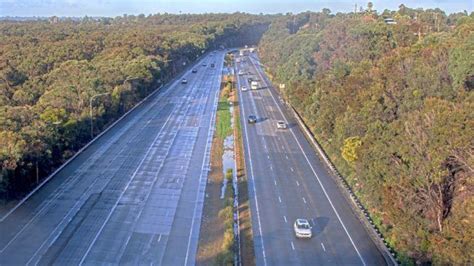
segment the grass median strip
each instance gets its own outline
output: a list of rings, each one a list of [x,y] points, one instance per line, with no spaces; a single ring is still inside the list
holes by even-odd
[[[222,159],[224,154],[224,142],[225,138],[233,133],[232,128],[229,98],[231,91],[231,84],[225,76],[222,83],[222,89],[220,93],[217,113],[216,118],[216,133],[212,142],[211,155],[211,170],[208,179],[208,183],[206,187],[206,194],[199,240],[198,252],[196,263],[199,265],[232,265],[234,261],[235,240],[232,227],[233,225],[233,209],[232,205],[233,199],[232,176],[232,172],[224,174],[223,163]],[[221,190],[224,178],[228,178],[225,190],[225,197],[221,200]]]

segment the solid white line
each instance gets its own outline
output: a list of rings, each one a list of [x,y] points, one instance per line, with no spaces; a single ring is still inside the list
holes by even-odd
[[[184,266],[185,265],[189,264],[188,263],[189,252],[191,241],[194,225],[194,221],[196,220],[196,212],[197,208],[195,203],[194,208],[193,218],[192,220],[190,233],[189,236]],[[214,127],[213,122],[215,125],[215,118],[217,111],[215,110],[212,115],[209,126],[208,138],[213,136],[214,131],[213,129]],[[204,176],[202,174],[205,166],[204,166],[206,159],[205,161],[206,156],[204,156],[202,165],[201,170],[200,181],[203,177]],[[213,108],[217,108],[216,101],[218,101],[219,92],[219,88],[216,93],[216,95],[214,99],[215,105]],[[213,141],[207,141],[205,150],[207,154],[207,152],[209,145]],[[198,201],[198,197],[199,193],[197,193],[196,196],[196,204]],[[218,79],[219,81],[223,78],[221,78],[221,74],[218,75]],[[208,174],[207,171],[206,174]],[[222,69],[222,64],[221,67]]]
[[[322,189],[323,192],[325,196],[328,200],[332,208],[350,241],[355,250],[364,266],[365,265],[366,265],[365,261],[362,257],[360,253],[355,244],[342,220],[323,185],[319,177],[313,167],[309,159],[303,149],[292,128],[290,128],[290,132],[291,132],[298,145],[304,156],[313,173]],[[281,115],[286,119],[284,120],[289,121],[284,114],[272,93],[270,89],[270,94],[274,102],[277,106]],[[258,74],[263,82],[267,83],[261,74],[260,71],[257,71]],[[256,69],[255,65],[252,60],[251,61]]]
[[[250,177],[252,180],[251,184],[252,184],[254,194],[255,202],[257,217],[258,227],[260,236],[260,240],[262,248],[262,252],[264,264],[265,266],[267,265],[266,258],[265,249],[263,240],[263,236],[261,223],[258,200],[255,182],[254,178],[254,174],[249,143],[248,136],[247,123],[243,122],[245,131],[246,144],[247,148],[249,163],[250,173],[251,173]],[[243,102],[243,97],[241,97],[242,99],[242,103],[241,108],[243,115],[243,117],[246,117],[245,112],[245,110]],[[238,88],[240,88],[240,79],[237,79],[238,84]]]
[[[148,148],[144,156],[125,187],[122,191],[118,199],[115,203],[102,225],[89,246],[87,250],[81,259],[79,265],[82,265],[85,259],[89,253],[104,228],[118,205],[119,202],[128,188],[129,186],[136,176],[136,175],[144,162],[147,158],[149,154],[161,133],[160,131],[156,136],[153,141]],[[171,112],[167,119],[163,125],[162,130],[163,130],[173,115]],[[179,108],[175,109],[178,110]]]
[[[291,243],[292,250],[295,250],[295,248],[292,240]]]
[[[323,243],[321,243],[321,245],[324,251],[326,251],[325,247]]]
[[[160,86],[139,102],[133,106],[133,107],[120,117],[93,139],[80,149],[70,158],[52,173],[27,195],[9,211],[0,219],[0,222],[2,222],[27,200],[53,177],[72,161],[77,157],[86,149],[94,143],[98,139],[104,135],[132,112],[140,106],[146,101],[158,92],[164,87],[165,90],[169,92],[169,88],[175,86],[183,76],[188,75],[192,68],[175,78],[170,81],[165,85]],[[200,65],[203,59],[200,59],[196,65]],[[61,187],[60,185],[55,191]]]
[[[285,223],[287,223],[287,219],[286,216],[283,216]]]

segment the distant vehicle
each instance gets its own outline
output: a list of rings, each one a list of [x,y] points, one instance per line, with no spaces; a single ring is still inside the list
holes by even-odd
[[[254,115],[249,115],[248,118],[248,122],[249,124],[256,123],[257,121],[257,117]]]
[[[241,89],[242,91],[246,91],[249,89],[245,86],[242,86]]]
[[[205,63],[203,63],[202,66],[205,67],[208,65]]]
[[[211,67],[215,67],[215,64],[213,63],[212,62]]]
[[[286,129],[287,127],[287,123],[286,125],[285,121],[279,120],[281,121],[277,121],[277,129]]]
[[[391,25],[395,25],[398,23],[392,18],[385,18],[384,21],[386,24]]]
[[[188,83],[187,79],[183,78],[181,81],[182,84],[187,84]]]
[[[250,85],[252,90],[257,90],[258,88],[258,82],[256,81],[251,81],[251,84]]]
[[[239,77],[240,76],[245,75],[245,72],[241,70],[238,72]]]
[[[192,72],[193,73],[197,73],[197,69],[193,69]]]
[[[297,219],[294,224],[294,229],[296,237],[301,238],[311,238],[312,236],[312,232],[311,230],[312,228],[307,219],[303,219],[299,218],[301,219]]]

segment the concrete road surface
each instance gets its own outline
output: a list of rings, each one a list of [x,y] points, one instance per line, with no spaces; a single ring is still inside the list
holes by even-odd
[[[219,52],[204,58],[194,66],[199,72],[191,73],[191,68],[183,75],[189,82],[183,85],[180,78],[151,97],[95,142],[10,214],[0,217],[0,265],[49,264],[69,265],[86,264],[135,264],[194,265],[197,247],[206,180],[209,167],[209,156],[222,69],[224,52]],[[215,68],[210,67],[210,63],[215,63]]]
[[[257,265],[383,265],[387,264],[361,223],[356,217],[335,183],[298,127],[296,121],[281,102],[278,96],[267,80],[256,56],[252,54],[236,65],[236,73],[243,72],[248,74],[238,76],[238,87],[245,86],[250,89],[248,78],[258,79],[259,89],[243,91],[239,88],[246,165],[249,178],[249,190]],[[307,218],[312,225],[313,238],[309,239],[297,239],[294,234],[293,224],[297,218]],[[277,129],[276,123],[279,119],[287,122],[289,129]],[[248,125],[247,120],[248,115],[257,115],[257,123]]]

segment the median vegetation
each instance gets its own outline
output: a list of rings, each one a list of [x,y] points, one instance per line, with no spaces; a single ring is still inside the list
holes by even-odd
[[[224,177],[223,161],[224,149],[224,140],[233,133],[231,121],[232,117],[230,111],[229,97],[232,89],[232,78],[229,76],[224,76],[221,84],[221,88],[216,116],[216,131],[213,139],[211,151],[211,171],[208,177],[208,183],[206,187],[206,196],[204,204],[203,217],[200,233],[197,260],[197,265],[233,265],[234,261],[236,245],[233,230],[233,205],[234,193],[232,185],[232,169],[227,169]],[[222,187],[224,183],[225,178],[226,184],[224,188],[224,196],[222,199]]]
[[[275,84],[285,84],[280,91],[283,96],[297,110],[370,213],[389,245],[397,250],[397,258],[404,264],[417,264],[432,263],[446,265],[465,265],[473,263],[474,235],[473,198],[474,156],[474,14],[460,13],[448,15],[438,9],[432,10],[412,9],[402,5],[397,11],[385,11],[380,14],[373,12],[370,6],[362,12],[333,15],[328,9],[318,13],[307,12],[296,15],[290,14],[275,19],[259,45],[260,56]],[[397,24],[384,22],[384,18],[393,18]]]
[[[95,135],[159,86],[167,82],[206,51],[215,49],[222,45],[227,47],[256,43],[268,25],[267,18],[244,14],[169,15],[145,15],[95,19],[86,17],[81,20],[56,18],[49,21],[0,21],[0,28],[0,63],[0,202],[20,198],[91,139],[90,123],[93,119]],[[94,98],[97,94],[105,94],[100,97]],[[89,110],[92,105],[92,118]]]

